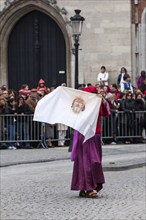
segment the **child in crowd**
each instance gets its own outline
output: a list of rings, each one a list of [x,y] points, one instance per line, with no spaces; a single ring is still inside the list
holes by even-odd
[[[27,84],[23,84],[21,87],[21,89],[19,90],[19,94],[21,97],[22,95],[25,100],[28,98],[28,97],[30,93],[29,86]]]
[[[48,90],[45,84],[45,81],[42,79],[40,79],[38,83],[37,91],[39,92],[42,88],[44,90],[45,94],[48,94]]]

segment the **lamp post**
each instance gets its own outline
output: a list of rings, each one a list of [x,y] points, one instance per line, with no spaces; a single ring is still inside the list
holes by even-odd
[[[75,10],[73,11],[75,11],[75,15],[74,16],[70,18],[72,26],[72,35],[74,40],[75,54],[75,89],[78,89],[78,56],[79,40],[79,36],[80,36],[82,32],[83,22],[85,20],[84,17],[83,18],[80,14],[81,10],[77,10],[79,9]]]

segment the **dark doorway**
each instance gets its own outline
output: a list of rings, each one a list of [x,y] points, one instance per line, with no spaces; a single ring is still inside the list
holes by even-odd
[[[9,38],[8,47],[8,86],[12,89],[19,90],[22,84],[27,83],[30,88],[37,87],[38,82],[41,78],[45,80],[48,87],[55,86],[59,86],[61,83],[66,82],[66,47],[64,37],[62,31],[54,20],[45,14],[39,11],[35,11],[27,14],[20,19],[16,24],[13,29]]]

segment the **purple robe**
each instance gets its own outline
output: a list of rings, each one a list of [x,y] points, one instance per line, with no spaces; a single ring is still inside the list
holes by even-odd
[[[106,182],[105,181],[101,161],[102,163],[102,155],[101,140],[101,136],[100,134],[96,134],[91,138],[84,143],[83,144],[84,136],[77,131],[74,131],[74,136],[72,149],[71,158],[74,162],[74,165],[72,177],[71,190],[88,190],[88,191],[96,189],[99,192],[102,188],[102,184]]]

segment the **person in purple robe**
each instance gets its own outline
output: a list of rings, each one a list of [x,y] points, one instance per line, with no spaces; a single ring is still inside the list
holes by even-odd
[[[96,131],[95,135],[83,143],[84,139],[84,137],[82,134],[75,130],[74,133],[72,148],[71,156],[71,160],[74,161],[73,173],[72,175],[71,190],[79,190],[79,197],[96,198],[97,196],[97,192],[99,192],[102,188],[102,186],[105,182],[102,165],[102,154],[101,137],[101,133],[100,116],[105,117],[110,115],[110,110],[108,102],[103,98],[102,97],[102,102],[100,108],[99,114],[97,122]],[[89,86],[83,90],[86,92],[97,93],[101,93],[95,89],[97,88],[93,86]]]

